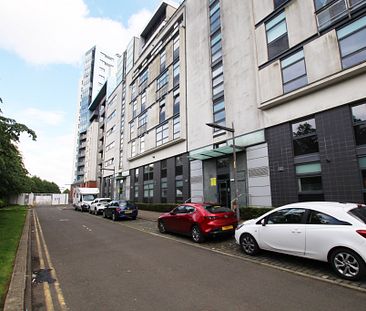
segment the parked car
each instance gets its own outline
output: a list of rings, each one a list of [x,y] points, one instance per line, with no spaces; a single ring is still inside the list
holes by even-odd
[[[169,232],[182,234],[191,236],[194,242],[199,243],[203,242],[207,236],[215,236],[225,234],[234,234],[234,231],[237,225],[237,220],[234,212],[230,209],[226,207],[205,203],[187,203],[176,207],[169,213],[165,213],[158,218],[158,228],[161,233]]]
[[[361,204],[329,202],[307,202],[286,205],[275,209],[258,218],[247,221],[237,227],[235,234],[236,242],[241,245],[244,252],[249,255],[256,255],[261,249],[272,251],[329,262],[336,274],[343,278],[350,280],[356,280],[366,274],[366,206]]]
[[[110,198],[98,198],[91,202],[89,210],[89,213],[91,213],[95,215],[102,213],[105,207],[105,205],[112,201]]]
[[[114,222],[120,219],[131,219],[135,220],[137,217],[138,213],[138,209],[136,205],[129,201],[123,200],[120,200],[116,201],[112,201],[106,205],[103,211],[103,217],[107,218],[111,218]]]

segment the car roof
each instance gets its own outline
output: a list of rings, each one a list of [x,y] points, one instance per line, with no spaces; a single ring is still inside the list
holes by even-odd
[[[111,198],[98,198],[95,200],[111,200]]]
[[[312,202],[301,202],[288,204],[280,207],[274,210],[278,210],[288,208],[297,208],[314,209],[321,212],[328,214],[342,214],[346,213],[352,209],[356,208],[363,205],[355,203],[330,202],[325,201],[316,201]]]

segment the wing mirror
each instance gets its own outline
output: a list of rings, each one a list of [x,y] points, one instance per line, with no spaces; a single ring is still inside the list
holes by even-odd
[[[176,211],[172,211],[168,214],[173,215],[177,214],[174,212]]]
[[[267,223],[265,218],[264,217],[261,221],[261,225],[263,226],[267,225],[265,224]]]

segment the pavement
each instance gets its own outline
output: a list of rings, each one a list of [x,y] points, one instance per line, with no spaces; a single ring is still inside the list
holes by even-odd
[[[145,220],[157,222],[158,217],[164,213],[158,212],[149,211],[139,210],[138,213],[138,218]]]

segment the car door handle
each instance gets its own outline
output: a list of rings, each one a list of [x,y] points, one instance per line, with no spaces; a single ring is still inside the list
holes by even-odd
[[[302,232],[298,229],[295,229],[290,232],[299,234]]]

